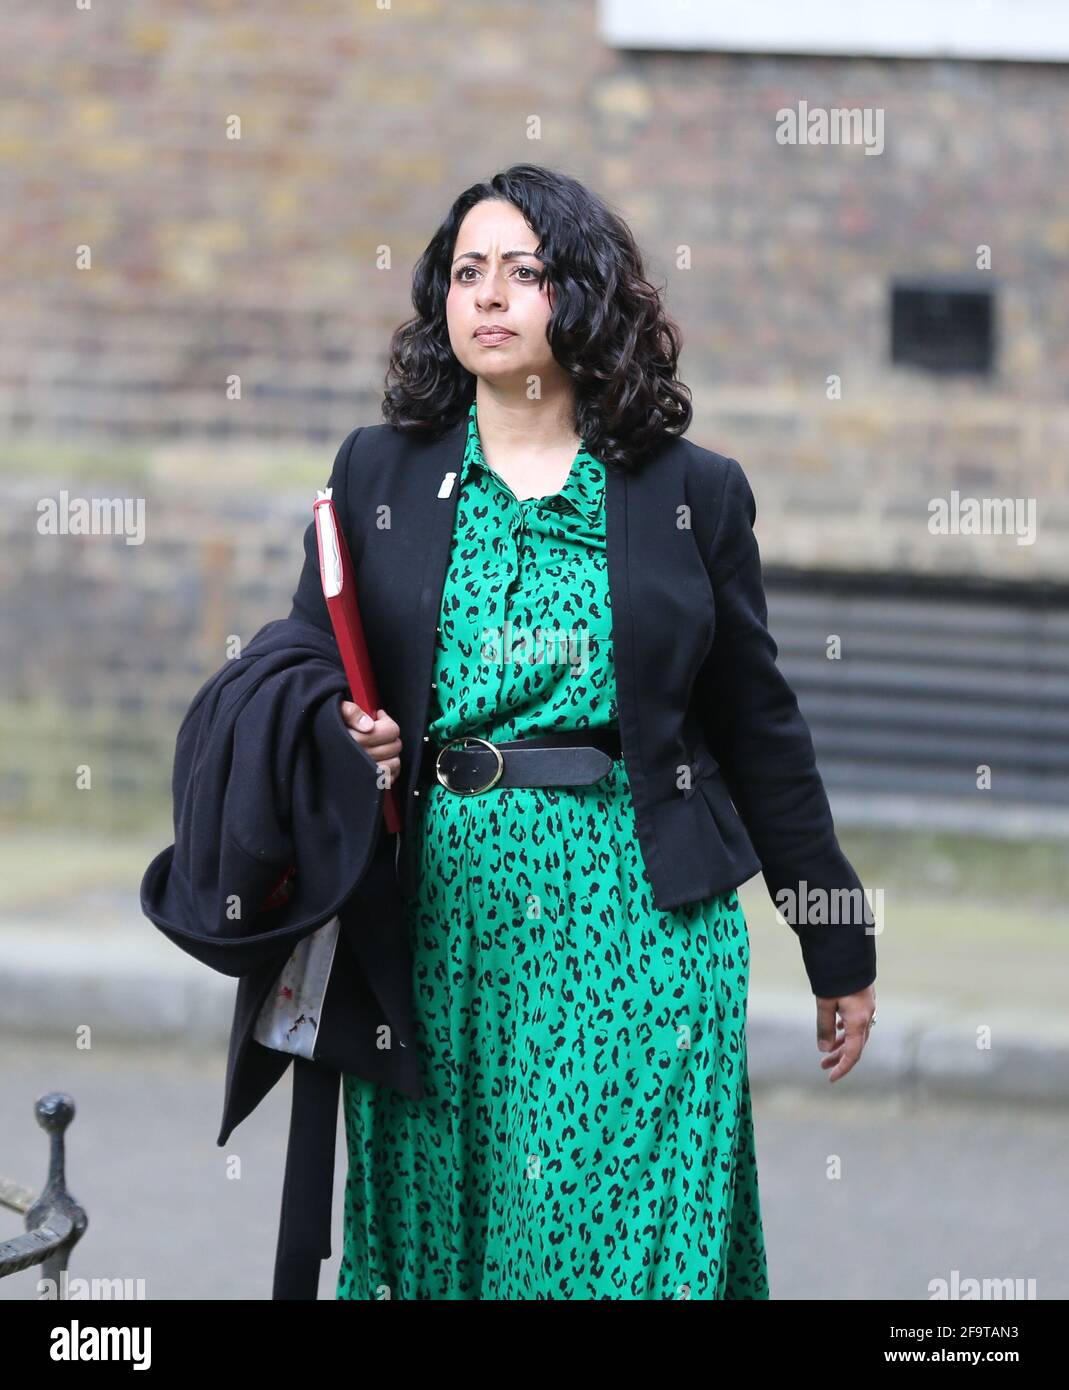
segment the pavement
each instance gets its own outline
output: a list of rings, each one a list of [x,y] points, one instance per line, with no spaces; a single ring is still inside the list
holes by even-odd
[[[763,1218],[773,1299],[929,1300],[940,1281],[970,1278],[1016,1280],[1020,1297],[1061,1300],[1069,1295],[1064,1251],[1069,1235],[1063,1161],[1069,1122],[1069,1022],[1064,1008],[1067,942],[1048,890],[1029,907],[1019,885],[965,902],[953,878],[910,903],[893,895],[879,943],[878,1021],[857,1068],[830,1085],[815,1046],[814,1008],[794,936],[775,916],[759,875],[740,890],[751,942],[748,1047]],[[66,1141],[67,1184],[89,1214],[89,1228],[70,1260],[71,1277],[125,1280],[146,1299],[269,1299],[289,1120],[291,1070],[221,1148],[215,1144],[222,1109],[225,1054],[236,982],[187,957],[142,916],[132,884],[160,845],[118,848],[58,846],[48,835],[0,854],[7,899],[0,909],[0,1049],[0,1175],[38,1191],[47,1173],[48,1144],[32,1115],[35,1098],[49,1090],[66,1091],[77,1107]],[[340,1123],[335,1168],[332,1256],[322,1266],[319,1297],[333,1300],[341,1254],[341,1211],[346,1172],[345,1129]],[[0,1302],[35,1298],[38,1269],[0,1279]],[[0,1241],[21,1231],[21,1217],[0,1208]]]
[[[938,1106],[872,1098],[860,1084],[861,1067],[834,1087],[753,1088],[753,1108],[762,1218],[772,1299],[930,1301],[941,1280],[998,1279],[1002,1298],[1069,1298],[1069,1205],[1065,1200],[1066,1115],[1043,1107],[940,1100]],[[95,1039],[89,1050],[61,1040],[2,1037],[0,1173],[38,1191],[47,1173],[48,1143],[33,1119],[33,1101],[46,1090],[66,1091],[77,1108],[66,1137],[66,1182],[88,1214],[88,1229],[69,1260],[71,1278],[128,1281],[129,1297],[198,1300],[270,1300],[289,1116],[290,1072],[220,1148],[216,1145],[225,1059],[214,1049]],[[341,1255],[346,1162],[344,1125],[339,1123],[334,1182],[331,1255],[320,1270],[319,1299],[334,1300]],[[0,1302],[35,1299],[39,1268],[0,1279]],[[0,1210],[0,1240],[21,1232],[20,1216]],[[999,1301],[998,1321],[1012,1321],[1008,1307]],[[976,1315],[986,1324],[992,1308]]]

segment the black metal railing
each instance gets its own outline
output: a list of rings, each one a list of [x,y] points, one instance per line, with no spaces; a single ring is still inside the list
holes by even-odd
[[[50,1091],[39,1097],[33,1106],[37,1123],[49,1134],[50,1146],[48,1178],[40,1196],[35,1198],[31,1190],[0,1176],[0,1206],[25,1214],[26,1233],[0,1244],[0,1278],[42,1264],[44,1279],[50,1280],[58,1298],[63,1298],[70,1253],[87,1228],[88,1218],[86,1212],[67,1190],[65,1174],[65,1132],[75,1114],[74,1102],[68,1094]]]

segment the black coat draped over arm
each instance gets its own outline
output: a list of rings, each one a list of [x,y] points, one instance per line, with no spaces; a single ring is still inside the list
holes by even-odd
[[[239,977],[288,948],[335,915],[358,884],[369,862],[380,828],[382,795],[378,765],[351,735],[339,708],[348,688],[335,641],[316,626],[292,617],[271,622],[201,687],[182,722],[177,739],[173,773],[174,843],[151,862],[142,883],[142,909],[161,931],[184,950],[217,971]],[[295,868],[282,904],[264,907],[269,895],[290,868]]]

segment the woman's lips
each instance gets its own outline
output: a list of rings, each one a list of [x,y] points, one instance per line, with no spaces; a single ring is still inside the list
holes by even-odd
[[[489,346],[499,345],[515,336],[510,330],[485,330],[476,332],[474,336],[477,342]]]

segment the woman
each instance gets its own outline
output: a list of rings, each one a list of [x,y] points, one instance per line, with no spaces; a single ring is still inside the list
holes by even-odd
[[[734,887],[662,909],[665,891],[652,881],[653,819],[631,785],[638,735],[621,729],[621,655],[614,647],[612,529],[606,495],[690,424],[689,392],[675,377],[679,341],[624,224],[576,180],[523,164],[461,194],[431,242],[414,275],[415,317],[395,334],[381,428],[417,441],[460,423],[464,462],[441,483],[455,510],[443,588],[425,584],[419,601],[438,605],[420,782],[406,799],[400,854],[413,959],[414,1029],[427,1090],[421,1099],[346,1073],[343,1091],[349,1162],[338,1298],[507,1299],[763,1299],[769,1296],[746,1057],[747,927]],[[852,935],[836,979],[852,992],[818,1000],[819,1030],[834,1080],[855,1064],[874,1012],[872,945]],[[403,780],[405,719],[343,702],[341,711],[353,737],[395,785]],[[375,603],[368,634],[375,663],[407,614],[385,611],[371,560],[360,572],[361,604]],[[826,816],[804,723],[790,727],[799,785]],[[393,573],[408,572],[419,557],[382,537],[372,486],[358,550],[394,544]],[[723,828],[735,807],[716,801],[718,760],[697,758],[707,825]],[[811,882],[854,881],[826,818],[820,837],[836,858],[812,866]],[[677,585],[660,598],[685,623],[706,594]],[[735,773],[731,790],[740,809],[759,806],[757,778]],[[311,617],[315,584],[312,549],[293,612]],[[765,861],[779,846],[756,812],[746,820]],[[686,758],[674,774],[679,808],[696,787]],[[730,881],[737,884],[759,867],[747,841]],[[724,727],[747,733],[717,682]],[[629,574],[659,562],[631,546]],[[721,568],[726,596],[744,553]],[[750,495],[738,465],[725,487]],[[814,954],[817,934],[796,928]],[[683,673],[671,687],[686,704]]]

